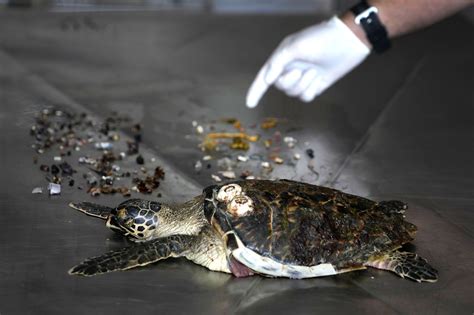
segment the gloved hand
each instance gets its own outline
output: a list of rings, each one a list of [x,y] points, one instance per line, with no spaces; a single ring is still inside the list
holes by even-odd
[[[298,97],[305,102],[309,102],[339,79],[361,63],[370,53],[369,49],[339,18],[334,17],[327,21],[307,28],[286,37],[273,53],[258,73],[247,94],[246,105],[251,108],[255,107],[270,85],[274,84],[278,88],[290,96]]]

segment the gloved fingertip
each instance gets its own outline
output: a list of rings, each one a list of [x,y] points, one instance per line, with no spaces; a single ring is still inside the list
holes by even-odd
[[[312,101],[318,96],[322,93],[320,92],[315,92],[317,93],[311,92],[313,93],[309,92],[311,93],[304,93],[298,98],[302,101],[306,103],[308,103]]]
[[[303,96],[299,97],[299,99],[303,102],[308,103],[313,100],[311,99],[313,98]]]
[[[254,108],[258,105],[258,101],[255,101],[247,99],[246,102],[246,107],[249,108]]]

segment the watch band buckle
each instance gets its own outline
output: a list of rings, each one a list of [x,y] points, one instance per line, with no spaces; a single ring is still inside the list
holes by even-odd
[[[375,13],[377,14],[378,13],[378,9],[375,7],[373,6],[368,8],[359,14],[355,17],[354,22],[358,25],[360,24],[362,19],[364,19],[368,18],[370,14]]]

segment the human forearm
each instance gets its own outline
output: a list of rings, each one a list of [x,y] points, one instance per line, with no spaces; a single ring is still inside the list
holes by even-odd
[[[369,4],[377,7],[379,18],[385,26],[390,37],[393,38],[418,29],[435,23],[469,6],[474,4],[474,0],[390,0],[370,0]],[[368,46],[371,47],[362,28],[354,23],[354,15],[349,11],[342,15],[341,19],[356,35],[360,39]]]

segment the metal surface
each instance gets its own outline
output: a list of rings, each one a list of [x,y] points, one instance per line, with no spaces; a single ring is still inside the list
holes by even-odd
[[[314,17],[224,16],[135,12],[131,13],[59,14],[40,12],[0,12],[0,37],[0,162],[3,181],[0,187],[0,314],[39,313],[149,313],[154,312],[180,314],[284,313],[419,314],[471,314],[474,310],[473,296],[474,176],[473,41],[466,40],[472,33],[473,26],[458,16],[424,31],[395,41],[393,50],[384,56],[374,56],[309,106],[271,90],[257,110],[244,109],[243,103],[246,90],[258,68],[284,35],[314,22]],[[314,149],[321,177],[317,182],[376,199],[399,199],[409,202],[408,219],[420,227],[414,247],[440,271],[440,281],[435,284],[416,284],[383,271],[370,270],[311,280],[266,279],[258,277],[239,279],[210,271],[183,260],[168,261],[144,268],[89,278],[67,276],[66,270],[84,258],[126,244],[105,228],[101,222],[86,217],[66,207],[68,201],[92,198],[79,191],[71,191],[54,198],[31,194],[32,188],[45,183],[43,177],[33,164],[28,131],[34,111],[50,103],[77,110],[88,110],[103,118],[111,110],[127,111],[144,125],[146,151],[162,158],[175,175],[162,185],[166,198],[180,200],[199,192],[200,188],[212,182],[208,176],[194,173],[193,162],[201,156],[194,143],[185,137],[192,132],[191,121],[233,116],[249,122],[272,116],[288,118],[289,124],[301,127],[293,135]],[[122,196],[99,199],[106,204],[119,203]]]

